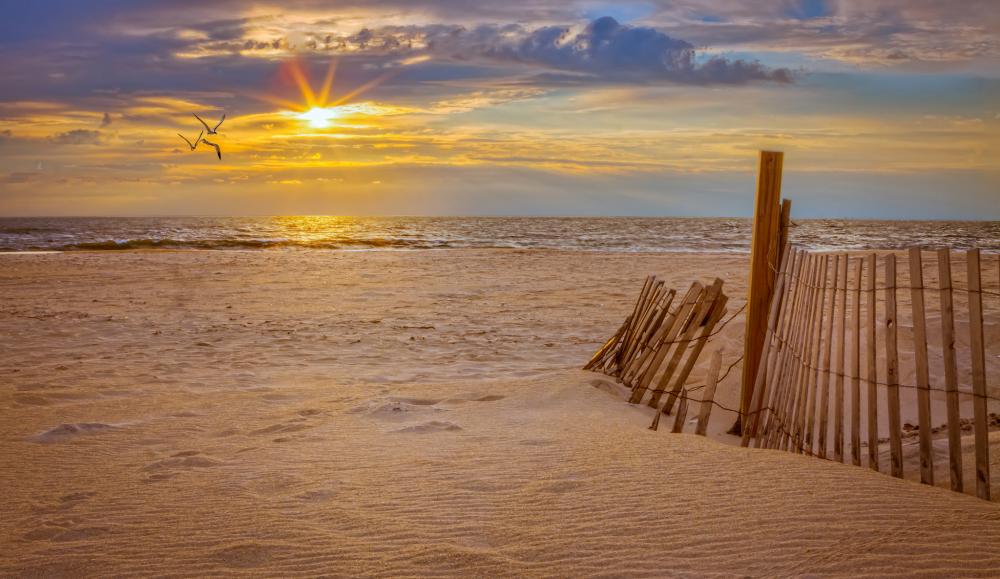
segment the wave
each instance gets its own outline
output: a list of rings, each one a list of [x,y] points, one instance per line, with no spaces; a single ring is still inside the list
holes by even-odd
[[[495,249],[589,251],[623,253],[715,252],[748,253],[751,239],[751,223],[749,219],[623,218],[501,218],[465,217],[437,218],[391,217],[299,217],[195,217],[181,218],[0,218],[0,252],[49,251],[199,250],[366,250]],[[980,248],[991,253],[1000,251],[1000,222],[888,222],[829,220],[802,220],[790,234],[795,243],[813,250],[888,249],[917,245],[928,247]]]
[[[419,239],[400,238],[313,240],[265,239],[201,239],[142,238],[136,239],[93,241],[39,246],[0,246],[0,252],[51,251],[130,251],[153,250],[258,250],[279,249],[328,250],[413,250],[468,249],[545,250],[601,251],[619,253],[670,252],[683,253],[709,251],[723,253],[746,253],[747,249],[743,247],[723,246],[700,247],[679,244],[661,245],[632,244],[624,246],[566,240],[553,240],[548,243],[540,243],[536,240],[510,241]]]
[[[200,249],[204,250],[235,249],[260,249],[283,248],[324,249],[391,248],[429,249],[454,247],[452,243],[445,241],[411,240],[403,239],[357,239],[313,240],[263,239],[158,239],[143,238],[139,239],[111,240],[65,244],[54,248],[61,251],[88,251],[162,249]]]
[[[23,227],[0,227],[0,234],[19,235],[26,235],[42,233],[52,233],[57,232],[60,230],[49,227],[31,227],[27,226]]]

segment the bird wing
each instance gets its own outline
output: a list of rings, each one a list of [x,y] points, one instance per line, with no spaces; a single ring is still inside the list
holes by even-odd
[[[193,113],[192,113],[195,117],[205,128],[207,130],[211,131],[211,130],[205,121],[200,118],[197,114]]]
[[[220,160],[222,159],[221,148],[218,144],[213,143],[206,140],[201,141],[203,142],[207,145],[213,147],[216,151],[217,155]]]
[[[196,148],[198,144],[202,141],[202,136],[203,138],[204,131],[201,131],[193,146],[192,145],[192,149]]]
[[[182,135],[178,133],[178,136],[182,138],[193,150],[194,146],[187,138]]]
[[[217,130],[221,125],[224,121],[226,117],[225,112],[222,117],[218,123],[212,130],[213,132]]]

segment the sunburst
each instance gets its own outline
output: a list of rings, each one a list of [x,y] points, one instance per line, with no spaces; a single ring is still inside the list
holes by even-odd
[[[350,114],[358,112],[358,108],[348,103],[394,76],[402,66],[407,66],[424,60],[405,61],[401,63],[401,67],[397,67],[350,91],[335,99],[330,99],[337,70],[337,61],[332,61],[328,66],[319,90],[314,90],[307,73],[301,62],[295,59],[290,59],[283,64],[282,70],[294,83],[302,95],[302,103],[269,95],[261,95],[262,99],[282,107],[283,113],[305,122],[310,126],[317,129],[328,128],[338,120]]]

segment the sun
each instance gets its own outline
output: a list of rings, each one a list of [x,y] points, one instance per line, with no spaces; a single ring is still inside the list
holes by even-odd
[[[342,112],[336,107],[327,107],[315,106],[310,109],[295,116],[299,119],[308,122],[311,127],[318,128],[326,128],[330,126],[332,121],[342,117]]]
[[[363,103],[350,104],[353,99],[384,82],[399,72],[400,68],[424,61],[419,59],[402,62],[397,69],[386,72],[374,79],[341,95],[337,98],[331,98],[331,91],[336,71],[336,60],[330,63],[319,89],[315,91],[300,60],[292,59],[282,64],[283,73],[294,82],[300,91],[304,102],[296,102],[268,95],[260,95],[260,98],[283,107],[280,113],[303,121],[313,128],[322,129],[332,127],[339,119],[341,124],[346,121],[346,117],[352,114],[378,114],[377,107],[367,106]]]

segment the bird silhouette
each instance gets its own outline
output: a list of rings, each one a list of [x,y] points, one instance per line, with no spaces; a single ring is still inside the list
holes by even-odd
[[[222,159],[222,155],[220,146],[207,140],[203,139],[202,138],[201,142],[208,146],[213,147],[215,150],[220,161]]]
[[[224,113],[218,123],[214,127],[210,127],[203,119],[196,114],[192,113],[198,121],[202,124],[209,135],[216,135],[218,129],[224,121],[226,117]]]
[[[204,133],[202,130],[197,139],[193,143],[185,137],[179,133],[177,134],[186,142],[192,152],[197,149],[198,144],[202,141],[202,137]]]

